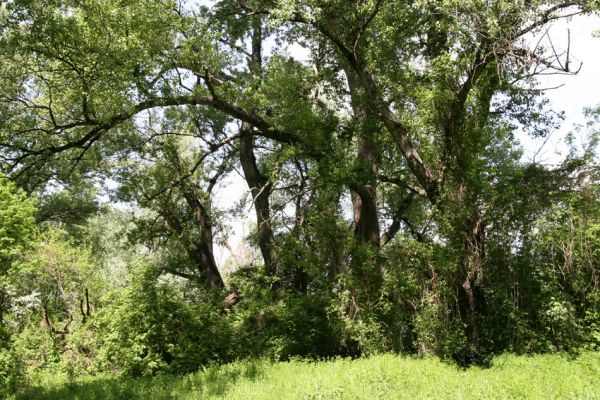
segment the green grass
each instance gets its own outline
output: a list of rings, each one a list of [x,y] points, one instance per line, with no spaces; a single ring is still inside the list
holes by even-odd
[[[207,369],[182,377],[171,376],[137,379],[106,376],[80,378],[71,382],[58,378],[48,379],[18,395],[17,399],[226,399],[545,399],[600,399],[600,353],[587,352],[578,356],[554,355],[518,356],[506,355],[495,358],[490,368],[475,367],[464,369],[433,359],[423,359],[386,354],[357,360],[338,359],[333,361],[313,362],[294,361],[283,363],[260,361],[237,363]]]

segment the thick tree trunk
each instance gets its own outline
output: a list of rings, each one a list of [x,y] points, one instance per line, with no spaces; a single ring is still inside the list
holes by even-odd
[[[193,209],[195,222],[199,228],[200,237],[198,242],[192,243],[190,248],[195,259],[199,261],[199,265],[202,265],[204,270],[203,273],[208,283],[211,288],[223,288],[224,284],[215,260],[213,248],[213,240],[214,242],[212,220],[209,212],[200,200],[201,193],[196,190],[190,191],[185,191],[184,195],[189,206]]]
[[[278,272],[278,256],[276,252],[274,235],[271,222],[270,203],[270,198],[272,183],[269,178],[265,177],[258,168],[254,151],[254,144],[252,134],[253,126],[246,122],[242,122],[241,126],[240,151],[240,161],[245,179],[251,192],[256,216],[258,241],[267,273],[272,276]],[[262,20],[261,15],[253,17],[252,40],[252,50],[248,62],[248,66],[251,73],[255,78],[260,78],[262,73]]]
[[[192,237],[177,216],[170,210],[164,210],[164,217],[170,229],[177,235],[179,240],[195,263],[199,274],[203,282],[208,289],[224,288],[224,283],[215,260],[213,248],[213,229],[210,213],[202,203],[201,199],[202,195],[199,188],[190,184],[182,184],[182,194],[192,212],[194,223],[196,225],[198,232],[197,236]]]
[[[207,286],[211,289],[220,288],[224,288],[224,283],[223,281],[215,260],[213,251],[208,247],[213,247],[202,243],[192,243],[188,251],[194,260],[195,260],[199,268],[200,272],[205,278]]]
[[[352,198],[353,210],[354,232],[355,236],[360,243],[369,243],[379,247],[379,226],[377,208],[374,197],[374,193],[365,185],[359,183],[350,186],[353,188]]]
[[[464,310],[467,317],[474,315],[477,310],[481,308],[481,304],[479,304],[480,296],[476,296],[476,292],[479,282],[483,277],[483,272],[482,265],[485,248],[485,226],[484,221],[478,217],[468,222],[466,236],[464,243],[464,253],[460,277],[462,287],[464,291],[465,305]]]
[[[248,134],[240,137],[240,160],[244,176],[252,195],[256,215],[258,242],[267,272],[271,275],[277,273],[277,268],[278,258],[275,247],[275,241],[271,221],[269,196],[270,196],[272,185],[271,181],[262,174],[258,168],[253,150],[253,138]],[[242,123],[242,130],[249,134],[252,128],[248,123]]]
[[[483,260],[485,256],[485,222],[481,217],[477,216],[466,222],[464,232],[465,236],[463,244],[463,254],[456,280],[456,290],[458,294],[458,311],[464,327],[465,327],[465,334],[469,342],[477,349],[480,338],[480,332],[477,319],[477,315],[483,312],[485,303],[485,299],[481,287],[481,282],[483,278]],[[461,354],[464,363],[471,363],[477,356],[477,354]]]
[[[354,223],[354,234],[360,243],[370,243],[379,248],[380,238],[380,231],[377,204],[377,174],[379,167],[377,157],[377,141],[379,130],[378,124],[368,107],[368,102],[362,89],[358,84],[355,72],[346,68],[346,75],[348,80],[354,117],[358,127],[357,157],[359,165],[358,178],[348,186],[353,191],[352,196]]]

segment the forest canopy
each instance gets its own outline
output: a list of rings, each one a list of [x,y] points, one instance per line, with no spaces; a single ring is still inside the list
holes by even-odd
[[[542,352],[600,347],[600,212],[598,150],[600,109],[591,104],[578,132],[567,139],[568,154],[555,165],[523,160],[519,136],[546,138],[559,128],[562,114],[550,107],[538,78],[548,74],[576,74],[581,67],[567,49],[557,49],[544,33],[553,22],[599,11],[597,1],[369,0],[192,1],[150,0],[3,0],[0,10],[0,171],[0,276],[0,393],[40,370],[62,370],[74,375],[118,370],[133,375],[192,371],[207,363],[265,356],[273,358],[351,356],[387,351],[435,355],[467,365],[503,352]],[[235,257],[225,272],[215,254],[240,225],[245,209],[252,209],[253,222],[245,251]],[[222,207],[215,198],[233,176],[244,184],[236,208]]]

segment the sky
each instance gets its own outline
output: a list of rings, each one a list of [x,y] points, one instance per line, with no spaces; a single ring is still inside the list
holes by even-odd
[[[554,75],[540,78],[540,87],[545,88],[560,87],[546,92],[552,107],[556,111],[564,111],[565,119],[559,129],[551,134],[544,145],[545,138],[535,140],[521,135],[520,139],[524,149],[524,160],[532,161],[535,154],[535,161],[550,164],[554,164],[560,161],[565,152],[564,138],[567,133],[573,130],[574,124],[585,124],[585,118],[582,112],[584,108],[600,105],[600,37],[593,37],[594,32],[600,32],[600,16],[578,16],[568,21],[559,21],[550,26],[549,33],[557,52],[566,50],[568,46],[568,30],[571,36],[570,45],[571,64],[575,69],[582,63],[580,72],[575,75]]]

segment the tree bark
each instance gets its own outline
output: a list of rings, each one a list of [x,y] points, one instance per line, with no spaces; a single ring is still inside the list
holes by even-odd
[[[377,175],[379,168],[377,157],[377,143],[379,126],[377,120],[373,118],[368,106],[368,101],[365,97],[363,88],[358,85],[356,74],[352,69],[345,69],[351,97],[351,103],[358,129],[357,157],[359,165],[359,169],[356,180],[349,185],[353,192],[352,196],[354,223],[354,234],[360,243],[370,243],[379,248],[380,231],[377,204]]]
[[[203,278],[205,284],[208,289],[224,288],[224,283],[214,258],[213,243],[212,221],[209,213],[200,200],[201,193],[196,189],[185,182],[182,186],[182,194],[192,212],[194,223],[197,227],[199,232],[199,237],[195,238],[191,238],[181,222],[170,210],[164,210],[164,217],[169,227],[177,236],[190,256],[195,262],[199,273]]]
[[[253,138],[249,135],[243,135],[240,139],[240,160],[245,179],[251,192],[256,215],[258,242],[266,269],[268,274],[274,275],[277,271],[278,256],[275,247],[275,240],[271,222],[270,207],[270,195],[272,186],[272,182],[262,174],[258,168],[253,150]],[[242,130],[248,132],[253,128],[245,122],[242,125]]]
[[[478,216],[467,222],[466,229],[466,236],[464,242],[464,251],[457,278],[456,285],[458,296],[458,309],[463,325],[465,328],[465,333],[470,343],[478,343],[480,338],[480,333],[478,323],[476,319],[477,315],[482,313],[485,305],[485,300],[481,286],[481,281],[483,278],[483,261],[485,254],[485,223],[483,219]],[[472,362],[476,354],[464,354],[462,357],[465,364]]]
[[[254,144],[252,134],[254,127],[244,120],[241,125],[240,152],[240,161],[245,179],[251,192],[256,216],[258,241],[266,270],[269,275],[277,274],[278,264],[278,257],[275,247],[275,240],[271,222],[270,203],[270,197],[272,186],[270,179],[262,174],[258,167],[254,151]],[[252,50],[248,62],[248,67],[252,75],[258,82],[262,74],[262,19],[260,15],[252,17]],[[256,83],[257,88],[260,83]]]

